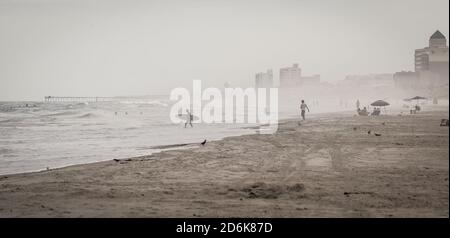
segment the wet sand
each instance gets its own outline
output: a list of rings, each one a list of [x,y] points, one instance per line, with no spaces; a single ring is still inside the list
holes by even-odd
[[[199,145],[195,148],[170,150],[148,156],[80,165],[34,173],[0,176],[0,217],[445,217],[449,218],[449,127],[439,127],[441,118],[448,119],[448,110],[425,111],[415,115],[399,115],[395,113],[386,116],[366,117],[338,114],[323,115],[300,124],[294,120],[281,123],[278,132],[272,135],[249,135],[227,138],[220,141],[209,142],[204,146]]]

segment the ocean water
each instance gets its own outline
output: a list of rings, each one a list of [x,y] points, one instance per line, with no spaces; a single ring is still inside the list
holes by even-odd
[[[250,124],[210,124],[194,123],[194,128],[184,128],[184,124],[172,124],[169,115],[171,103],[168,96],[153,96],[142,99],[122,99],[109,102],[80,103],[74,102],[55,103],[33,102],[0,102],[0,174],[7,174],[37,171],[71,165],[146,155],[160,151],[152,147],[156,146],[189,143],[201,143],[205,138],[209,141],[216,140],[229,136],[255,133],[255,129],[249,129]]]

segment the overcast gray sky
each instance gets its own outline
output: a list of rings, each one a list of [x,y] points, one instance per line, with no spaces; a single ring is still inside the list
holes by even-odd
[[[144,1],[116,0],[0,0],[0,100],[40,100],[46,95],[87,96],[139,95],[146,94],[168,94],[173,87],[181,86],[190,87],[193,79],[200,79],[208,86],[222,86],[227,80],[234,86],[253,86],[254,74],[272,67],[277,80],[279,68],[298,62],[305,75],[321,74],[324,81],[334,82],[342,79],[348,74],[381,73],[391,73],[402,70],[413,70],[413,59],[414,49],[426,46],[430,35],[438,29],[448,37],[449,27],[449,0],[275,0],[271,1],[219,0],[150,0]]]

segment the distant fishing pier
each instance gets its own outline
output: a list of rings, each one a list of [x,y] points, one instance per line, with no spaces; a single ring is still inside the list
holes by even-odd
[[[111,101],[114,99],[111,97],[71,97],[49,96],[45,96],[44,98],[44,102],[98,102]]]

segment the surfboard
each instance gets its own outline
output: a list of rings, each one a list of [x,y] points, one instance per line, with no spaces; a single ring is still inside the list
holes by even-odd
[[[180,119],[186,120],[187,118],[187,114],[177,114],[177,117]],[[197,116],[193,115],[193,121],[200,119],[197,117]]]

